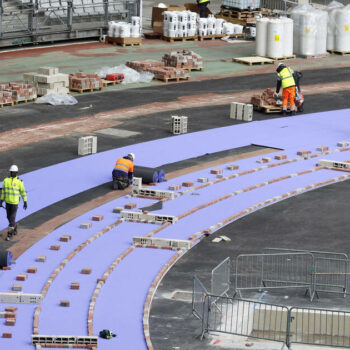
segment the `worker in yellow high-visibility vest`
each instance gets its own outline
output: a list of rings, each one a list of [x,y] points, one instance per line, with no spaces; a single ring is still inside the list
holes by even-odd
[[[207,17],[206,12],[207,5],[211,2],[208,0],[197,0],[197,2],[199,9],[200,16],[201,18],[205,18]]]
[[[21,196],[24,203],[23,207],[26,211],[27,207],[27,197],[24,185],[22,180],[17,177],[18,172],[18,168],[16,165],[12,165],[9,170],[10,172],[10,176],[4,179],[1,193],[0,202],[0,206],[2,206],[4,200],[6,204],[7,219],[9,223],[8,234],[5,240],[9,240],[13,235],[17,234],[17,230],[16,215],[20,198]]]
[[[291,115],[296,115],[295,97],[296,83],[293,75],[294,73],[292,69],[288,67],[283,63],[279,63],[276,70],[278,79],[277,80],[276,93],[278,94],[281,86],[283,90],[283,101],[282,105],[283,109],[283,115],[287,115],[287,108],[289,103]]]

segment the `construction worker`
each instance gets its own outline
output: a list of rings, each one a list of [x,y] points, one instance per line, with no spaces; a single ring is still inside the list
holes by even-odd
[[[115,190],[120,189],[122,190],[129,186],[132,181],[133,177],[134,167],[133,162],[135,158],[135,156],[133,153],[129,153],[128,155],[122,158],[119,158],[116,163],[112,173],[113,181],[113,187]]]
[[[199,10],[200,18],[207,18],[206,11],[207,5],[211,2],[208,0],[197,0],[197,2]]]
[[[283,90],[283,101],[282,105],[283,111],[283,116],[287,115],[288,102],[289,104],[291,115],[296,115],[295,96],[296,83],[293,75],[294,73],[290,67],[286,67],[284,63],[279,63],[276,70],[278,78],[277,80],[276,93],[277,94],[279,93],[281,86]]]
[[[12,236],[17,234],[17,230],[16,215],[20,198],[21,196],[24,203],[23,207],[26,211],[27,207],[27,197],[24,185],[22,180],[17,177],[18,171],[17,165],[12,165],[9,170],[10,172],[10,176],[4,179],[3,184],[0,200],[0,206],[2,206],[4,200],[6,204],[6,208],[7,218],[9,223],[8,232],[6,240],[10,240]]]

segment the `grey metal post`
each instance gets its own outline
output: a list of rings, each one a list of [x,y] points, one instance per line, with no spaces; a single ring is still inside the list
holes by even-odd
[[[31,0],[29,5],[28,20],[28,30],[31,35],[33,31],[33,26],[34,12],[35,12],[33,0]]]
[[[67,28],[70,30],[72,30],[72,26],[73,10],[73,4],[72,0],[69,0],[67,3]]]
[[[286,345],[289,350],[290,348],[290,331],[291,325],[290,325],[292,320],[291,313],[291,309],[288,309],[287,317],[287,321],[286,338]]]
[[[3,36],[2,25],[3,11],[4,13],[3,6],[3,0],[0,0],[0,37],[2,37]]]
[[[108,0],[103,0],[104,12],[104,26],[107,27],[108,25]]]

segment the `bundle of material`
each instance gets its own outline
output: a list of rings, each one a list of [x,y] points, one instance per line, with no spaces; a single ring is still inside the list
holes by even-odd
[[[14,101],[12,95],[12,93],[7,91],[0,91],[0,104],[11,103]]]
[[[11,83],[6,83],[0,84],[0,93],[7,92],[6,94],[1,97],[7,97],[8,102],[0,102],[2,103],[6,103],[14,101],[15,102],[30,100],[36,99],[37,95],[37,91],[35,87],[32,86],[34,85],[15,82],[9,82]],[[9,96],[11,96],[13,101],[9,101]]]
[[[153,68],[149,70],[150,72],[154,74],[156,79],[163,79],[161,80],[167,79],[184,78],[188,78],[189,76],[188,71],[187,71],[183,69],[179,69],[172,67],[163,67],[161,68]]]
[[[251,101],[251,103],[252,105],[260,107],[268,105],[275,106],[276,104],[276,98],[274,97],[274,93],[275,93],[274,89],[269,88],[265,90],[264,90],[262,94],[260,95],[256,95],[252,96]]]
[[[77,73],[69,75],[69,88],[73,90],[77,89],[78,90],[82,90],[101,89],[103,86],[103,82],[101,78],[96,74],[87,74],[80,72]]]
[[[199,69],[203,68],[203,60],[201,56],[197,54],[192,51],[184,50],[180,51],[173,51],[168,54],[166,54],[162,57],[162,61],[164,62],[166,66],[178,68],[189,69],[189,70],[194,69]]]
[[[133,69],[137,71],[150,71],[151,68],[164,67],[165,65],[165,63],[163,62],[150,59],[144,59],[146,60],[128,61],[126,62],[126,66]]]
[[[24,81],[29,84],[33,85],[37,89],[37,93],[39,96],[46,95],[52,93],[64,94],[68,93],[68,74],[59,73],[58,67],[40,67],[37,73],[24,73]]]

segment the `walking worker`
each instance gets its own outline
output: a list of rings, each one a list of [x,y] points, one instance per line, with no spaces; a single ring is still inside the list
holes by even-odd
[[[17,234],[17,230],[16,215],[20,198],[21,196],[24,203],[23,207],[26,211],[27,207],[27,197],[23,181],[17,177],[18,171],[17,165],[12,165],[9,170],[10,172],[10,176],[4,179],[3,184],[0,200],[0,206],[2,206],[4,200],[6,204],[6,210],[8,222],[9,222],[8,233],[6,240],[10,240],[12,236]]]
[[[207,5],[211,2],[208,0],[197,0],[197,2],[199,10],[200,18],[207,18],[206,11]]]
[[[133,153],[129,153],[128,155],[118,159],[112,172],[113,182],[113,187],[115,190],[120,189],[122,190],[129,186],[132,181],[133,177],[134,167],[133,161],[134,163],[135,156]]]
[[[295,96],[296,85],[295,80],[293,75],[294,73],[292,69],[288,67],[283,63],[279,63],[276,70],[278,79],[277,78],[276,94],[279,93],[281,86],[283,90],[283,101],[282,105],[283,111],[283,116],[287,115],[288,102],[289,104],[291,115],[296,115]]]

